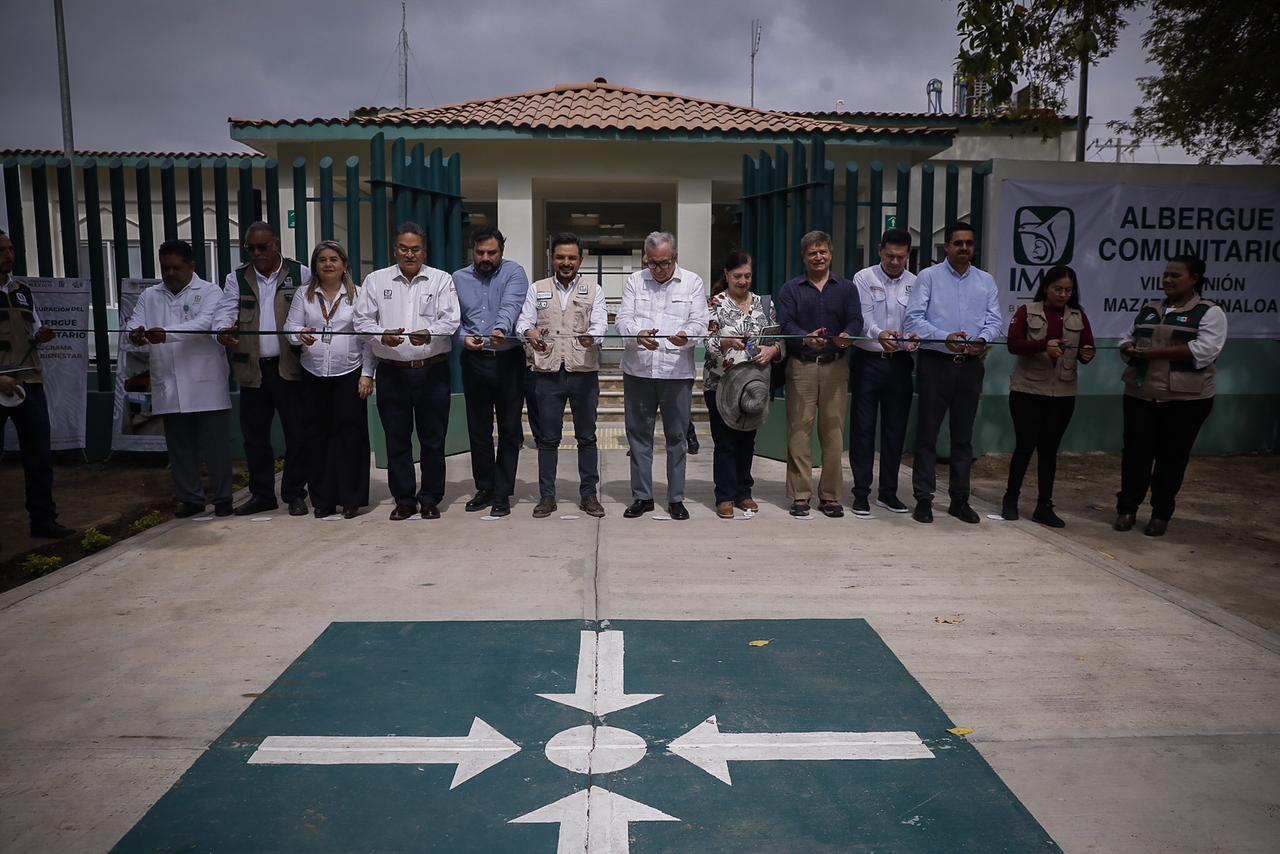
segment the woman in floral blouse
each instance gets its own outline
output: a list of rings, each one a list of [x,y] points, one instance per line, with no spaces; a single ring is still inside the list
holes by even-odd
[[[719,291],[710,301],[712,335],[707,339],[704,372],[704,392],[714,444],[713,471],[717,516],[733,519],[734,507],[753,512],[759,508],[752,498],[753,478],[751,473],[756,431],[741,431],[729,427],[717,410],[715,391],[720,379],[734,363],[751,360],[764,367],[782,357],[781,344],[760,341],[760,332],[777,323],[770,297],[751,292],[753,272],[751,255],[741,251],[732,251],[725,262],[721,279],[713,290]]]

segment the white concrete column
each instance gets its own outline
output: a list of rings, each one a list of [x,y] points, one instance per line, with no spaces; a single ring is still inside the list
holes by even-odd
[[[712,279],[711,239],[712,219],[712,182],[708,179],[680,179],[677,188],[677,239],[680,265],[702,277],[709,287]]]
[[[514,261],[522,266],[528,274],[533,275],[535,251],[540,242],[534,234],[534,228],[532,176],[528,174],[507,174],[498,176],[497,211],[498,226],[506,239],[504,258]],[[469,263],[469,246],[465,262]]]

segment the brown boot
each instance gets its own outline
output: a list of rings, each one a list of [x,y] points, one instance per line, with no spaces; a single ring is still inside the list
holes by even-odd
[[[734,518],[734,507],[733,502],[728,501],[718,502],[716,510],[718,516],[723,519],[730,519]]]
[[[757,512],[759,508],[757,503],[750,497],[739,500],[736,504],[737,507],[745,511]]]
[[[557,502],[553,496],[542,496],[532,512],[533,518],[545,518],[549,516],[557,510]]]
[[[596,495],[590,495],[585,497],[581,500],[580,507],[582,511],[593,517],[600,518],[604,517],[606,514]]]

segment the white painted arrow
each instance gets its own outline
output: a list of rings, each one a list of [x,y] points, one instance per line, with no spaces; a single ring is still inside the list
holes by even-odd
[[[593,785],[588,790],[578,791],[557,801],[514,819],[508,823],[548,823],[560,825],[557,854],[629,854],[629,824],[633,822],[676,821],[681,820],[659,810]]]
[[[450,790],[519,752],[521,748],[478,717],[473,720],[468,736],[462,737],[351,737],[339,736],[313,737],[271,736],[266,738],[248,760],[249,764],[457,764]]]
[[[728,761],[810,760],[872,760],[931,759],[935,756],[914,732],[811,732],[789,733],[720,733],[716,716],[712,716],[670,743],[669,750],[731,786]]]
[[[640,704],[661,696],[661,694],[626,694],[624,690],[624,643],[622,630],[598,632],[584,631],[580,635],[580,650],[574,694],[538,694],[543,698],[592,713],[599,716]]]

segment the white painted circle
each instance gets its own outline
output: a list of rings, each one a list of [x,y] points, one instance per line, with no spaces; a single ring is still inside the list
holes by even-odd
[[[558,766],[577,773],[608,773],[624,769],[636,764],[645,756],[647,747],[643,738],[627,730],[606,726],[594,727],[585,725],[562,731],[550,739],[545,748],[547,759]]]

